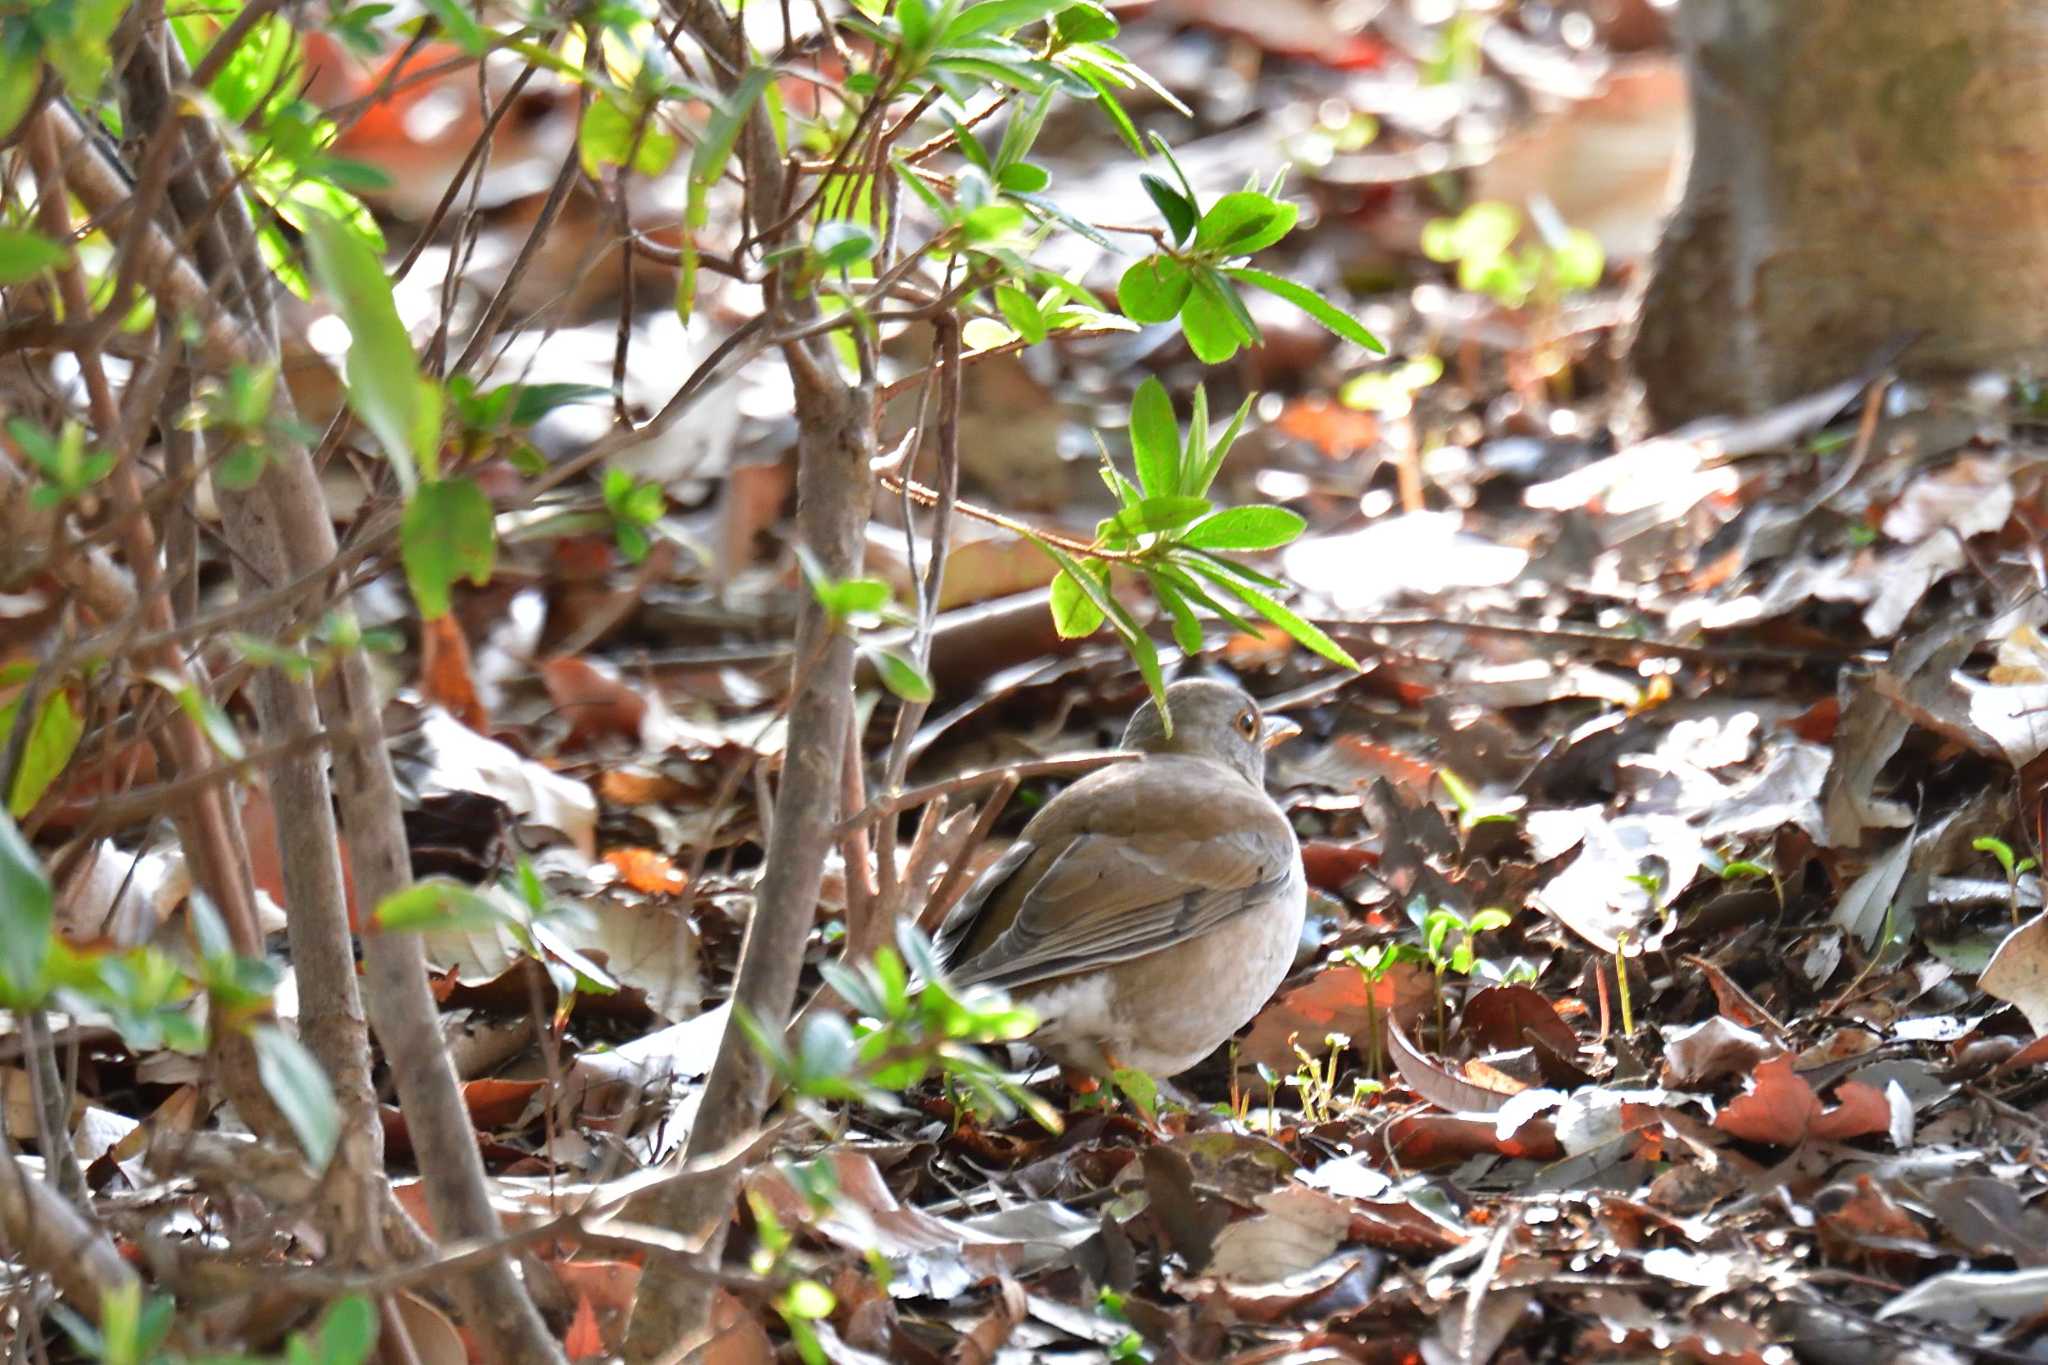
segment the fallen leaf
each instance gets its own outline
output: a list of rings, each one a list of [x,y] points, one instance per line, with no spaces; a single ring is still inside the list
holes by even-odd
[[[2013,930],[2002,940],[1978,980],[1978,986],[1988,994],[2017,1006],[2037,1034],[2048,1033],[2048,913],[2036,915]]]
[[[480,700],[472,670],[469,646],[457,617],[451,613],[422,622],[419,690],[426,699],[445,708],[451,715],[480,734],[490,733],[490,713]]]

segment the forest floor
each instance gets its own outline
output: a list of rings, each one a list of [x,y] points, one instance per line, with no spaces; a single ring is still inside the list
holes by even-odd
[[[1387,18],[1345,33],[1319,4],[1158,2],[1127,23],[1130,52],[1197,111],[1180,159],[1206,194],[1281,163],[1311,214],[1290,241],[1295,273],[1348,296],[1392,356],[1370,359],[1293,317],[1260,315],[1268,345],[1205,374],[1169,328],[1049,344],[971,365],[962,420],[963,493],[1023,521],[1087,533],[1102,509],[1094,441],[1147,373],[1224,411],[1260,393],[1219,488],[1300,512],[1310,531],[1267,565],[1363,667],[1349,675],[1279,637],[1220,636],[1179,670],[1229,675],[1305,731],[1273,756],[1269,785],[1301,833],[1313,904],[1293,975],[1236,1043],[1178,1081],[1190,1103],[1109,1103],[1036,1076],[1046,1113],[970,1122],[930,1083],[893,1108],[804,1108],[748,1180],[713,1359],[735,1365],[794,1351],[776,1289],[744,1272],[764,1246],[832,1292],[803,1349],[833,1361],[2036,1360],[2048,1268],[2042,1137],[2048,1117],[2048,932],[2038,871],[2048,718],[2044,472],[2038,394],[2013,382],[1929,391],[1873,368],[1779,412],[1643,438],[1617,356],[1627,288],[1641,277],[1685,131],[1682,81],[1660,34],[1533,5],[1475,34]],[[633,565],[602,537],[536,539],[389,662],[416,870],[482,882],[526,857],[565,912],[525,944],[496,926],[435,934],[428,951],[479,1137],[509,1220],[530,1219],[675,1153],[716,1050],[780,758],[798,580],[786,549],[793,501],[789,386],[770,356],[633,467],[669,494],[656,553]],[[912,786],[1110,746],[1145,686],[1113,639],[1058,640],[1042,603],[1050,568],[1029,545],[963,522],[932,649],[938,698],[908,741]],[[189,1114],[194,1063],[98,1042],[81,1068],[80,1155],[123,1229],[178,1215],[286,1255],[300,1228],[144,1169],[138,1139]],[[579,1359],[615,1345],[639,1273],[631,1258],[564,1242],[533,1248],[526,1278]],[[532,291],[591,296],[500,363],[608,387],[617,324],[585,267]],[[689,329],[656,310],[635,323],[650,394],[716,339],[716,293]],[[873,849],[850,838],[826,882],[814,963],[874,901]],[[1101,127],[1049,129],[1046,161],[1072,196],[1128,217],[1131,185],[1089,182]],[[982,866],[1064,779],[1031,777],[960,857]],[[869,568],[910,596],[899,508],[884,507]],[[138,893],[127,853],[68,915],[104,914]],[[861,730],[872,783],[896,710],[880,692]],[[1580,287],[1562,223],[1598,240],[1605,272]],[[1522,233],[1506,258],[1484,249],[1504,204]],[[1106,253],[1060,263],[1076,279],[1115,280]],[[395,1106],[386,1132],[394,1171],[410,1159]],[[958,835],[986,785],[953,791]],[[996,1055],[1020,1075],[1039,1064],[1022,1042]],[[574,446],[576,409],[546,440]],[[385,622],[417,630],[391,591]]]

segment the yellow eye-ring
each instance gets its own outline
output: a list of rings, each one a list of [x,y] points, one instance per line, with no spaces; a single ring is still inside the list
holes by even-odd
[[[1240,713],[1236,719],[1235,726],[1239,733],[1248,739],[1256,739],[1260,730],[1260,719],[1257,711],[1248,709]]]

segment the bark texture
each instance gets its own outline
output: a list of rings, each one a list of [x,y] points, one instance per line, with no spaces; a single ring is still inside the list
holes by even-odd
[[[1921,0],[1683,0],[1678,28],[1691,82],[1695,145],[1684,196],[1658,247],[1631,352],[1654,418],[1663,426],[1714,413],[1752,412],[1848,376],[1889,340],[1907,331],[1924,333],[1902,364],[1910,374],[1952,374],[1987,368],[2041,370],[2048,356],[2048,101],[2048,0],[1982,0],[1934,5]]]

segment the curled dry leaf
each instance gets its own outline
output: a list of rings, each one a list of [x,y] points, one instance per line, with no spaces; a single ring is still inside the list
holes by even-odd
[[[480,698],[472,670],[469,645],[455,614],[451,613],[421,623],[420,691],[425,699],[445,708],[451,715],[480,734],[489,734],[492,718]]]
[[[1398,1024],[1390,1024],[1387,1034],[1389,1054],[1408,1086],[1418,1094],[1440,1108],[1453,1113],[1491,1113],[1497,1111],[1524,1087],[1506,1088],[1511,1082],[1497,1072],[1492,1073],[1502,1084],[1495,1086],[1458,1076],[1439,1066],[1413,1046]]]
[[[650,706],[641,694],[610,671],[576,656],[559,656],[542,662],[539,673],[549,696],[569,724],[572,745],[610,737],[639,743]]]
[[[1883,1093],[1862,1082],[1846,1081],[1837,1087],[1834,1107],[1825,1106],[1809,1084],[1795,1072],[1790,1054],[1781,1054],[1758,1064],[1744,1093],[1726,1104],[1716,1116],[1713,1127],[1742,1139],[1783,1147],[1796,1147],[1809,1138],[1836,1141],[1890,1131],[1892,1108]]]
[[[1703,1086],[1728,1075],[1750,1076],[1765,1060],[1782,1054],[1780,1046],[1720,1014],[1698,1024],[1666,1031],[1664,1042],[1664,1083],[1673,1086]]]
[[[2048,914],[2036,916],[2011,931],[1999,945],[1977,982],[1986,993],[2010,1003],[2019,1009],[2037,1034],[2048,1033]]]

